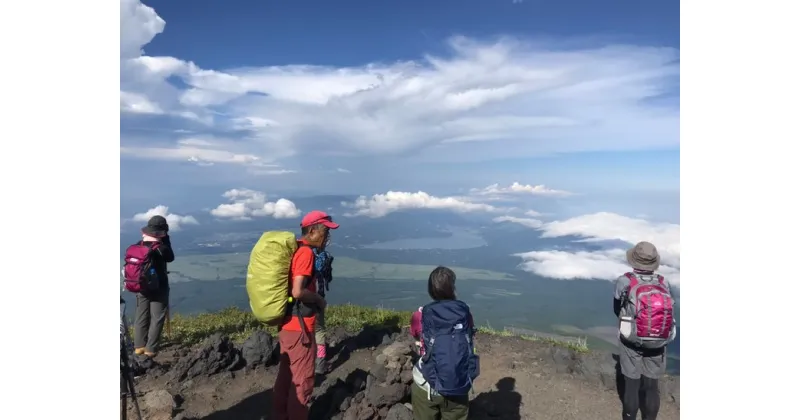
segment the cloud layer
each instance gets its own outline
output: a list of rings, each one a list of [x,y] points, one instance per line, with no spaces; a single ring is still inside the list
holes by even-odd
[[[138,213],[133,216],[131,220],[135,222],[141,222],[145,223],[152,217],[158,215],[165,217],[169,226],[171,232],[180,231],[183,225],[196,225],[200,223],[192,216],[190,215],[183,216],[175,214],[169,212],[169,208],[164,205],[158,205],[155,207],[150,209],[143,213]]]
[[[516,255],[524,260],[520,267],[525,270],[547,277],[559,279],[598,279],[613,280],[630,268],[625,259],[625,248],[619,247],[619,241],[630,246],[640,241],[649,241],[657,247],[661,256],[661,265],[659,272],[665,275],[672,284],[680,286],[680,224],[655,223],[642,219],[632,218],[613,213],[601,212],[572,218],[566,220],[543,223],[538,227],[528,219],[504,221],[516,222],[541,231],[544,238],[566,237],[573,236],[577,237],[576,242],[591,243],[609,246],[601,250],[583,251],[550,250],[526,252]]]
[[[483,188],[474,188],[470,190],[470,193],[474,195],[487,196],[501,196],[505,195],[524,196],[567,196],[572,194],[567,191],[552,189],[542,185],[537,185],[521,184],[518,182],[513,182],[510,186],[502,187],[496,183]]]
[[[222,196],[228,199],[229,203],[221,204],[210,211],[213,216],[220,219],[243,220],[250,220],[254,217],[271,217],[277,219],[296,218],[300,216],[301,212],[291,200],[281,198],[273,202],[268,201],[265,193],[248,189],[232,189],[225,192]]]
[[[121,74],[120,107],[123,117],[150,116],[167,117],[186,127],[157,137],[123,136],[121,154],[140,159],[187,160],[238,165],[281,165],[301,152],[308,156],[400,156],[455,161],[593,150],[643,149],[678,145],[678,108],[649,100],[675,91],[679,69],[677,49],[622,45],[577,48],[564,44],[507,38],[480,40],[457,36],[447,40],[447,54],[420,56],[417,60],[385,63],[377,61],[349,67],[302,65],[207,69],[177,57],[145,55],[142,48],[170,26],[155,11],[136,0],[121,0]],[[292,169],[271,167],[265,173]]]
[[[415,209],[426,209],[447,210],[461,213],[472,212],[490,212],[511,211],[515,209],[487,204],[486,202],[501,199],[507,195],[561,196],[570,195],[565,191],[550,189],[542,185],[526,185],[515,182],[507,187],[501,187],[497,183],[485,188],[472,188],[468,196],[452,196],[438,197],[422,191],[412,192],[391,191],[381,194],[375,194],[370,197],[366,196],[361,196],[351,203],[343,202],[342,205],[353,210],[344,214],[350,218],[354,216],[382,217],[394,212]],[[507,216],[497,217],[495,221],[517,221],[522,219]],[[537,212],[530,210],[524,213],[528,216],[539,216]]]
[[[525,218],[510,216],[501,216],[493,218],[493,222],[498,223],[507,222],[519,224],[523,226],[536,229],[542,226],[543,222],[537,219],[529,218]]]
[[[341,203],[346,207],[355,209],[344,216],[365,216],[374,218],[386,216],[387,214],[403,210],[414,209],[432,209],[449,210],[457,212],[472,212],[479,211],[488,212],[499,211],[496,207],[487,204],[471,202],[463,198],[453,197],[437,197],[421,191],[415,192],[400,192],[390,191],[384,194],[376,194],[370,197],[361,196],[352,203]]]

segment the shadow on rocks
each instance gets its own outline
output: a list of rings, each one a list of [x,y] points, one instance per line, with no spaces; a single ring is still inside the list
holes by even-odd
[[[250,396],[244,399],[238,403],[226,409],[217,411],[207,416],[202,418],[202,420],[226,420],[230,419],[245,420],[262,420],[271,418],[272,414],[272,390],[269,389]]]
[[[400,334],[394,334],[394,339],[384,333],[380,343],[385,343],[376,352],[375,360],[368,370],[356,369],[343,380],[336,378],[328,378],[315,390],[309,420],[377,420],[412,420],[412,413],[410,405],[410,387],[413,380],[412,372],[413,366],[413,341]],[[376,340],[364,344],[376,344]]]
[[[332,371],[346,362],[349,358],[351,352],[361,349],[377,347],[381,345],[389,344],[395,340],[401,331],[396,325],[402,324],[399,317],[395,317],[387,321],[387,324],[393,324],[396,326],[366,326],[353,336],[349,336],[341,329],[337,329],[333,336],[345,337],[331,347],[328,357],[331,361],[329,371]]]
[[[495,386],[497,391],[482,392],[470,402],[469,413],[469,418],[477,420],[489,419],[520,420],[520,408],[522,405],[522,395],[515,390],[517,380],[510,377],[506,377],[499,380]]]
[[[353,399],[354,395],[364,390],[367,384],[368,372],[361,369],[356,369],[343,380],[336,378],[324,381],[315,388],[312,402],[309,414],[309,420],[325,420],[333,418],[339,413],[345,411],[350,405]]]

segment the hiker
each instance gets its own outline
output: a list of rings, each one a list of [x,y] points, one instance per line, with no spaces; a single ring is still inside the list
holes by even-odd
[[[317,286],[317,293],[324,299],[332,281],[332,265],[334,257],[325,249],[330,242],[330,233],[325,243],[320,248],[313,248],[315,259],[315,266],[314,275]],[[315,330],[315,338],[317,349],[315,368],[315,374],[319,375],[323,375],[327,373],[329,368],[327,361],[327,341],[325,323],[325,308],[319,310],[316,315]]]
[[[280,350],[279,370],[273,389],[274,420],[307,420],[310,400],[313,391],[315,375],[316,343],[314,332],[317,312],[325,309],[326,303],[325,299],[317,293],[317,285],[313,277],[315,265],[314,249],[321,249],[328,241],[331,229],[336,229],[340,226],[325,212],[314,210],[304,216],[301,222],[301,238],[297,240],[297,248],[292,256],[289,271],[289,302],[286,307],[286,313],[279,327],[278,338]]]
[[[472,384],[479,374],[479,360],[475,352],[474,336],[475,332],[472,314],[467,304],[456,299],[455,290],[456,275],[450,268],[439,266],[432,271],[428,280],[428,293],[433,302],[421,307],[412,315],[410,333],[419,343],[419,359],[412,370],[413,382],[411,393],[414,420],[442,419],[451,420],[466,420],[469,412],[469,392],[472,388]]]
[[[673,300],[669,284],[662,276],[655,273],[660,263],[660,257],[655,246],[648,242],[640,242],[627,251],[627,261],[633,270],[619,277],[616,282],[613,305],[615,314],[618,318],[620,327],[619,340],[619,358],[620,370],[624,378],[624,383],[622,420],[635,420],[641,407],[643,420],[655,420],[660,407],[659,378],[665,374],[667,360],[666,347],[676,336],[677,328],[673,312]],[[640,391],[643,398],[640,402]]]
[[[124,273],[125,277],[126,289],[136,294],[136,306],[134,328],[134,354],[155,357],[162,331],[167,315],[168,307],[169,289],[167,263],[173,262],[175,258],[168,233],[169,227],[164,217],[157,215],[150,218],[146,226],[141,229],[142,240],[129,247],[126,253]]]

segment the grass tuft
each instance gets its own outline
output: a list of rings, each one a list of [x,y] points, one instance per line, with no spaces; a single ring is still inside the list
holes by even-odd
[[[253,317],[252,312],[236,307],[230,307],[214,312],[208,312],[195,315],[172,314],[168,331],[165,326],[164,336],[166,345],[174,345],[191,346],[199,343],[214,333],[223,333],[236,342],[241,342],[258,330],[265,330],[273,334],[278,331],[275,327],[263,325]],[[412,311],[400,311],[382,308],[373,308],[351,304],[329,306],[325,312],[327,328],[341,327],[354,335],[363,328],[394,328],[403,329],[407,327],[412,315]],[[478,326],[478,333],[508,337],[516,336],[529,341],[542,342],[571,349],[582,353],[588,351],[586,339],[582,337],[561,340],[550,337],[541,337],[533,335],[522,335],[516,334],[507,329],[498,330],[492,328],[487,322],[487,326]]]
[[[251,335],[254,331],[264,330],[274,334],[278,332],[276,327],[264,325],[254,318],[251,312],[235,307],[229,307],[218,311],[191,315],[171,314],[169,329],[165,324],[164,337],[164,345],[176,345],[189,346],[197,344],[215,333],[223,333],[236,342],[241,342]],[[350,333],[356,333],[364,327],[383,328],[402,328],[408,325],[411,315],[411,311],[401,311],[379,308],[371,308],[349,304],[329,306],[326,311],[326,328],[342,327]],[[131,327],[131,337],[133,332]]]
[[[479,326],[478,331],[483,334],[506,337],[518,337],[524,340],[542,343],[547,343],[552,345],[566,348],[579,353],[587,353],[589,350],[587,343],[587,339],[584,337],[573,337],[561,339],[547,336],[543,336],[524,334],[517,334],[505,328],[501,330],[492,328],[487,322],[487,326]]]

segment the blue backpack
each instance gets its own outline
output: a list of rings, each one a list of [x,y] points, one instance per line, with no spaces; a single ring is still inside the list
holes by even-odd
[[[472,387],[473,381],[480,375],[479,358],[475,352],[474,343],[475,330],[470,324],[470,310],[467,304],[459,300],[449,300],[429,303],[422,308],[422,337],[425,347],[425,352],[421,361],[421,373],[432,389],[442,396],[459,396],[468,394]]]
[[[333,281],[332,274],[332,265],[334,257],[326,251],[320,251],[315,248],[312,248],[315,257],[314,266],[314,276],[317,282],[317,293],[324,297],[329,288],[329,284]]]

